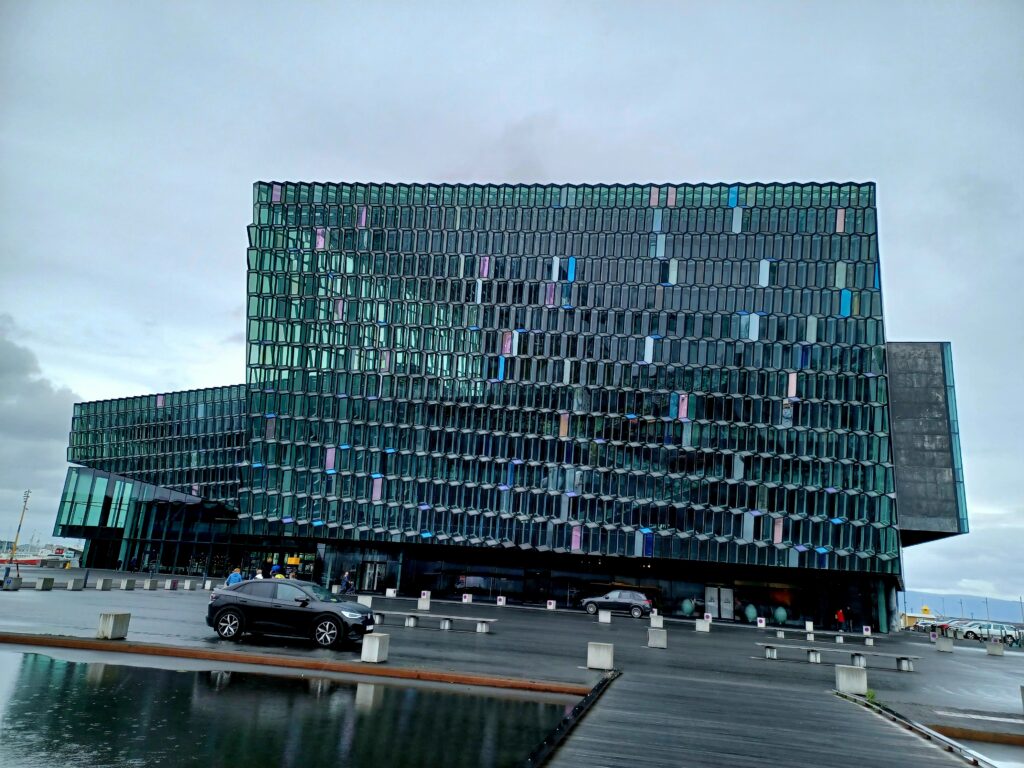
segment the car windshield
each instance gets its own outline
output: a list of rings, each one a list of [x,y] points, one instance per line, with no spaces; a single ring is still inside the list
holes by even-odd
[[[312,592],[315,598],[320,601],[327,602],[345,602],[339,595],[335,595],[327,589],[318,585],[312,584],[307,584],[303,586],[305,590]]]

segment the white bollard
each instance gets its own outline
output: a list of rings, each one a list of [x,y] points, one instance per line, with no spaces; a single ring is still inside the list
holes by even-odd
[[[709,633],[711,630],[711,621],[706,619],[697,619],[695,623],[695,631],[698,632]]]
[[[783,639],[785,638],[785,631],[781,629],[777,629],[776,632],[776,638]]]
[[[110,591],[112,583],[112,578],[97,578],[95,589],[102,591]]]
[[[865,626],[862,626],[862,633],[864,636],[868,636],[872,635],[872,630],[871,626],[867,625],[863,625]]]
[[[667,649],[667,630],[655,628],[648,628],[648,647],[655,648],[663,648]]]
[[[607,643],[601,643],[589,642],[587,648],[587,668],[592,669],[611,670],[614,666],[614,648],[613,644]]]
[[[866,668],[858,666],[838,665],[835,666],[835,687],[838,692],[856,695],[866,695],[868,690],[867,683],[867,672]]]
[[[84,589],[84,579],[80,578],[71,578],[67,583],[67,589],[70,591],[80,591]]]
[[[476,633],[490,633],[490,623],[486,621],[478,621],[476,627]]]
[[[844,643],[844,639],[842,635],[836,635],[835,638],[835,642],[838,644],[842,644]]]
[[[372,595],[360,595],[356,598],[358,604],[364,605],[368,607],[372,607]]]
[[[472,594],[466,593],[462,593],[462,603],[472,603],[473,599]]]
[[[53,587],[54,581],[54,577],[41,577],[36,580],[35,587],[36,591],[51,591]]]
[[[756,626],[760,629],[766,628],[766,619],[763,617],[756,617]]]
[[[430,606],[431,592],[428,590],[422,590],[417,605],[417,610],[430,611]]]
[[[820,651],[814,650],[807,650],[807,662],[814,664],[821,664],[821,655]]]
[[[214,585],[214,580],[210,579],[205,579],[203,589],[206,591],[211,591],[215,588]]]
[[[440,619],[440,630],[445,631],[450,631],[452,628],[452,619]]]
[[[863,654],[857,653],[853,653],[851,656],[852,666],[866,668],[866,658]]]
[[[362,645],[361,656],[361,661],[369,663],[382,663],[387,661],[389,650],[389,642],[390,636],[386,634],[371,633],[364,636]]]
[[[936,637],[936,650],[940,652],[953,653],[954,649],[954,642],[952,638],[942,636]]]
[[[122,579],[120,583],[120,589],[123,591],[133,591],[135,588],[135,579]]]
[[[806,639],[808,642],[812,642],[816,639],[814,633],[807,633],[806,635]]]
[[[502,607],[502,606],[506,606],[506,597],[504,596],[498,596],[497,599],[497,606]]]
[[[418,625],[418,621],[419,617],[415,616],[405,616],[404,626],[408,628],[416,628]]]
[[[172,591],[176,590],[179,582],[175,579],[167,579],[164,585],[164,589]]]
[[[341,590],[341,586],[340,584],[336,584],[331,587],[331,590],[332,594],[336,595],[340,594]]]
[[[128,630],[131,614],[129,613],[115,613],[101,613],[100,618],[99,625],[96,637],[99,639],[116,640],[125,639]]]
[[[386,588],[385,593],[386,598],[393,598],[397,597],[397,588]]]
[[[611,610],[598,610],[598,619],[599,623],[607,624],[611,624]]]
[[[158,580],[151,578],[143,581],[142,589],[147,591],[156,590],[158,585]]]
[[[664,617],[660,615],[656,615],[652,613],[650,620],[650,628],[658,629],[662,629],[664,626]]]
[[[1003,643],[997,640],[993,641],[986,642],[986,649],[987,655],[994,656],[1004,656],[1004,647]]]
[[[805,621],[805,632],[812,633],[813,633],[814,629],[814,623],[811,621]]]
[[[195,582],[192,580],[185,580],[182,588],[186,591],[195,591]]]
[[[874,638],[872,637],[866,637],[865,640],[865,646],[873,647],[874,645]]]
[[[9,576],[3,581],[2,588],[3,591],[19,591],[22,584],[22,579],[15,576]]]
[[[555,600],[547,600],[546,605],[546,610],[556,610],[557,604]]]

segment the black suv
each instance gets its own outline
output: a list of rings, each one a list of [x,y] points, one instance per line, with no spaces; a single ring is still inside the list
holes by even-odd
[[[582,606],[587,613],[592,615],[601,610],[622,611],[627,612],[636,619],[651,615],[652,603],[643,593],[637,591],[620,589],[611,591],[602,596],[583,599]]]
[[[359,642],[365,634],[373,631],[374,617],[371,609],[308,582],[279,579],[264,579],[247,581],[215,590],[210,597],[206,621],[223,639],[237,640],[245,633],[309,637],[320,647],[333,647],[346,640]]]

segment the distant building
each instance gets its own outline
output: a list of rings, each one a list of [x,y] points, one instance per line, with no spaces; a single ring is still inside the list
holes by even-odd
[[[949,344],[886,344],[873,184],[734,184],[585,186],[256,183],[248,252],[246,384],[77,404],[72,424],[69,473],[54,533],[89,539],[85,563],[223,573],[230,566],[291,559],[305,576],[334,584],[349,570],[361,589],[472,591],[529,600],[567,599],[620,583],[641,585],[671,614],[709,613],[727,620],[829,621],[839,606],[854,620],[885,628],[895,622],[901,545],[968,531]]]

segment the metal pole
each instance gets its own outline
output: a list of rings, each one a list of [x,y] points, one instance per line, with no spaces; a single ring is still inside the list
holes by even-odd
[[[1022,618],[1022,622],[1024,622],[1024,596],[1019,596],[1021,611]]]
[[[20,578],[20,567],[17,562],[16,557],[18,542],[24,518],[27,508],[28,501],[32,490],[25,490],[23,498],[23,506],[15,538],[12,547],[11,559],[14,563],[17,574]]]
[[[962,598],[959,600],[960,604],[961,610],[959,618],[964,618],[964,609],[963,602]]]
[[[989,609],[989,602],[987,597],[985,597],[986,613],[986,620],[990,620]]]

